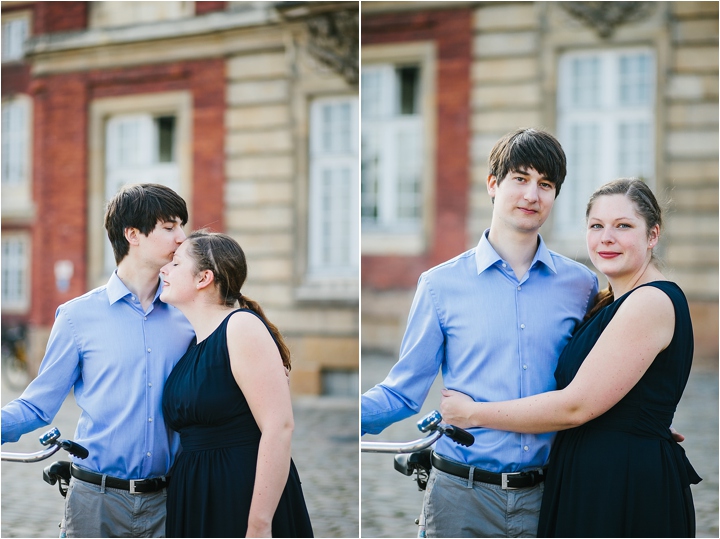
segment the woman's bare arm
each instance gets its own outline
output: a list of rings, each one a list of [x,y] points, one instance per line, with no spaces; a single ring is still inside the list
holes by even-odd
[[[233,375],[244,395],[262,434],[259,447],[256,474],[248,524],[247,537],[270,537],[272,520],[288,478],[291,452],[291,439],[294,425],[288,380],[276,345],[263,323],[252,314],[240,312],[233,315],[227,324],[228,347]]]

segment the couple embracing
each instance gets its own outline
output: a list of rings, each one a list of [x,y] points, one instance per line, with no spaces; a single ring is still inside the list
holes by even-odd
[[[683,438],[671,429],[673,415],[689,376],[693,352],[693,334],[687,301],[679,286],[663,277],[654,252],[662,233],[662,211],[652,191],[639,179],[618,179],[597,189],[586,208],[586,234],[589,259],[608,280],[608,288],[598,293],[598,279],[587,267],[549,250],[538,233],[561,190],[567,169],[564,151],[552,134],[532,129],[522,129],[504,136],[491,150],[486,188],[494,204],[491,223],[476,247],[420,275],[398,361],[385,380],[362,395],[362,432],[374,434],[419,411],[439,370],[444,383],[440,410],[446,422],[471,430],[476,443],[467,449],[441,437],[435,448],[420,521],[428,537],[690,537],[695,535],[694,509],[689,486],[700,481],[677,442]]]
[[[293,417],[286,373],[290,367],[290,353],[276,327],[267,320],[259,304],[240,293],[248,272],[244,253],[236,241],[224,234],[196,232],[186,238],[182,228],[189,219],[185,201],[169,188],[154,184],[139,184],[123,187],[109,203],[104,220],[117,265],[107,284],[59,306],[39,374],[22,395],[2,408],[2,442],[17,440],[21,435],[50,423],[71,389],[82,412],[74,439],[89,450],[89,458],[72,462],[63,522],[67,537],[312,537],[312,530],[297,472],[290,456]]]

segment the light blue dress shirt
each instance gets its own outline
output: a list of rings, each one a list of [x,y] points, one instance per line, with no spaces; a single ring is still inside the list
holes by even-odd
[[[89,470],[125,479],[142,479],[166,475],[179,448],[179,437],[164,425],[161,402],[164,384],[172,368],[185,352],[194,335],[191,325],[179,310],[160,301],[161,282],[152,304],[144,311],[138,299],[127,288],[114,272],[107,285],[93,290],[60,306],[56,312],[56,317],[38,376],[18,398],[2,408],[2,442],[15,441],[23,434],[51,423],[70,390],[74,388],[75,399],[82,411],[73,440],[90,450],[86,460],[73,459],[78,465]]]
[[[598,288],[597,276],[585,266],[548,250],[542,238],[530,268],[520,281],[489,243],[487,229],[476,247],[422,274],[419,280],[401,347],[399,360],[382,383],[369,390],[361,398],[361,425],[363,433],[377,434],[391,424],[411,416],[419,411],[437,374],[441,370],[445,387],[468,394],[479,402],[515,399],[556,389],[554,373],[559,355],[590,306]],[[476,428],[471,430],[476,442],[467,449],[444,437],[435,444],[435,452],[448,458],[493,472],[514,472],[546,465],[554,433],[535,435]],[[431,395],[439,403],[441,395]]]

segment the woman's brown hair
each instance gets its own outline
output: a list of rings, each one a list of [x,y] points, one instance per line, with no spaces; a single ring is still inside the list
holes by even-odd
[[[241,289],[247,277],[247,265],[245,255],[239,244],[232,238],[226,234],[209,232],[201,230],[192,233],[186,240],[190,246],[188,253],[195,261],[197,271],[211,270],[213,272],[215,285],[223,305],[233,307],[237,301],[240,308],[246,308],[254,312],[263,320],[270,331],[277,345],[284,366],[289,370],[291,369],[290,352],[284,340],[277,327],[268,320],[259,304],[241,293]]]

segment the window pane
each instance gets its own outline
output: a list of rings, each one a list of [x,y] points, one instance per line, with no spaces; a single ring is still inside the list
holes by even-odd
[[[365,131],[362,136],[361,149],[361,215],[363,220],[375,222],[378,216],[378,207],[377,203],[378,195],[379,155],[373,138],[369,132]]]
[[[397,180],[398,203],[397,214],[399,219],[415,220],[421,216],[421,163],[420,146],[421,138],[418,130],[410,128],[398,132],[396,144],[398,152],[398,161]]]
[[[588,57],[584,58],[576,58],[572,60],[571,69],[571,101],[574,108],[590,108],[599,106],[600,102],[600,69],[601,67],[600,58],[596,57]]]
[[[350,263],[350,253],[351,243],[348,239],[351,231],[350,221],[352,213],[350,208],[351,200],[351,172],[345,167],[334,169],[330,168],[322,170],[322,192],[321,196],[322,206],[322,228],[321,232],[322,238],[321,263],[329,267],[344,267]]]
[[[8,61],[19,60],[23,58],[23,49],[24,43],[28,35],[28,22],[26,18],[9,21],[2,24],[2,61]]]
[[[600,183],[599,172],[600,130],[598,125],[593,123],[579,123],[571,125],[568,140],[564,142],[567,158],[567,181],[563,184],[561,213],[566,226],[580,231],[584,221],[584,215],[587,202],[590,196]]]
[[[652,103],[653,75],[653,67],[651,57],[647,54],[626,54],[621,56],[619,60],[619,81],[620,87],[619,96],[620,104],[625,106],[634,105],[643,105]]]
[[[411,115],[419,113],[418,103],[420,76],[420,69],[416,66],[398,67],[397,72],[399,95],[399,103],[398,110],[400,115]]]
[[[321,120],[320,151],[327,153],[343,153],[351,151],[352,141],[352,133],[351,128],[352,124],[351,111],[351,106],[347,103],[335,103],[321,106]]]
[[[4,103],[2,110],[2,185],[19,185],[25,182],[26,160],[27,117],[25,104],[19,101]]]
[[[158,147],[157,151],[158,157],[158,162],[165,163],[174,161],[175,120],[175,116],[163,116],[155,119],[156,123],[158,143]]]
[[[24,302],[27,294],[27,255],[26,242],[23,238],[16,238],[2,239],[2,301],[11,304],[16,304]]]
[[[382,104],[381,88],[383,81],[383,71],[371,68],[361,70],[361,113],[363,118],[376,118],[381,116]]]
[[[650,125],[646,122],[623,122],[618,125],[618,171],[620,176],[634,176],[647,178],[652,168],[651,135]]]

